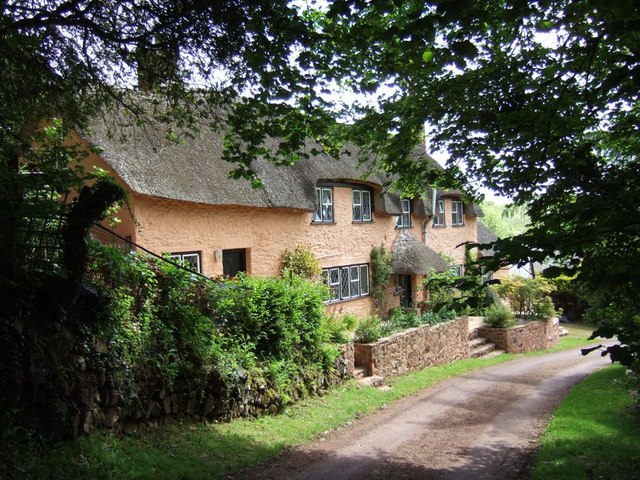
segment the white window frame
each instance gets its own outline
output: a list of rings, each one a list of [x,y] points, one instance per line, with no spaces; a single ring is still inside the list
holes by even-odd
[[[458,200],[452,200],[451,205],[451,212],[452,226],[464,226],[464,205],[462,201]]]
[[[316,187],[316,210],[314,213],[312,221],[314,223],[333,223],[334,221],[333,187]]]
[[[322,273],[322,277],[330,290],[329,299],[324,303],[334,303],[362,297],[368,296],[370,292],[369,264],[357,264],[355,265],[342,266],[323,269]]]
[[[198,273],[202,273],[201,266],[201,252],[174,252],[169,254],[171,260],[185,267],[185,262],[195,268],[190,269]]]
[[[324,276],[326,271],[327,283],[330,289],[330,297],[329,301],[340,301],[340,272],[339,268],[332,268],[322,271]]]
[[[353,222],[368,222],[372,221],[371,193],[367,190],[357,189],[352,189],[352,202]]]
[[[409,228],[412,226],[411,217],[411,199],[401,199],[402,210],[402,214],[398,216],[396,227],[399,228]]]
[[[446,226],[446,218],[445,214],[446,210],[445,207],[445,203],[443,199],[437,200],[436,209],[436,214],[433,219],[433,227],[442,227]]]

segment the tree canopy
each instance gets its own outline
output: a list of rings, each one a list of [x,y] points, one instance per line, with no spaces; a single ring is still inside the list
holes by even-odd
[[[640,316],[637,309],[640,297],[640,180],[638,95],[640,84],[640,6],[637,2],[596,0],[484,1],[454,0],[434,2],[396,1],[353,1],[334,1],[328,9],[325,26],[330,44],[341,46],[330,68],[348,77],[358,92],[378,92],[378,103],[356,109],[359,116],[352,126],[353,138],[382,152],[382,167],[401,175],[406,190],[435,180],[452,187],[456,182],[486,187],[525,206],[532,226],[523,234],[497,242],[498,255],[485,261],[520,264],[551,259],[558,267],[548,272],[573,274],[588,290],[593,319],[614,326],[603,333],[625,333],[627,361],[640,354]],[[412,163],[406,152],[421,138],[424,123],[429,124],[428,143],[451,154],[446,175],[436,180],[428,166]]]

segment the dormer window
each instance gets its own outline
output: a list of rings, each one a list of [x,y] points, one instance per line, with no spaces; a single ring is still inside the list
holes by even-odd
[[[402,199],[402,214],[398,216],[397,223],[397,228],[411,228],[411,199]]]
[[[316,210],[313,216],[313,223],[330,223],[334,221],[333,202],[333,189],[329,187],[316,187]]]
[[[353,221],[356,222],[370,222],[372,219],[371,196],[370,191],[366,190],[352,189],[352,199]]]
[[[464,226],[464,205],[462,201],[455,201],[455,200],[451,202],[452,216],[452,226]]]

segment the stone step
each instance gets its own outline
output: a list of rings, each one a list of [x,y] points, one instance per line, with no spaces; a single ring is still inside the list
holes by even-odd
[[[470,340],[468,341],[470,349],[472,349],[480,347],[486,345],[490,343],[489,340],[483,337],[477,337]]]
[[[490,358],[496,356],[498,356],[504,353],[506,353],[502,350],[498,349],[494,349],[494,350],[488,353],[481,357],[482,358]]]
[[[380,376],[374,375],[366,377],[358,379],[360,383],[374,387],[382,387],[384,384],[384,378]]]
[[[353,374],[354,378],[358,379],[362,379],[366,377],[367,377],[367,372],[365,368],[363,367],[356,366],[354,369]]]
[[[491,343],[488,343],[483,345],[479,345],[474,348],[470,349],[470,358],[483,358],[487,355],[496,350],[495,345]]]

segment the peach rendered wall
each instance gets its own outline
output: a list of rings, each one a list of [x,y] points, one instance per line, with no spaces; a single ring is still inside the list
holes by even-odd
[[[435,251],[453,257],[453,264],[465,264],[465,247],[460,243],[467,242],[477,242],[477,218],[465,215],[463,226],[451,226],[451,198],[445,198],[445,210],[446,226],[442,227],[434,227],[430,221],[427,231],[427,235],[426,244]]]
[[[249,273],[263,276],[278,275],[280,254],[286,249],[292,249],[302,242],[309,245],[323,268],[356,264],[369,264],[371,247],[383,244],[390,249],[399,232],[395,227],[396,217],[375,211],[373,223],[352,223],[352,189],[348,187],[334,187],[334,224],[312,224],[312,212],[300,210],[256,208],[233,206],[214,206],[135,195],[132,199],[138,224],[137,243],[156,253],[197,251],[201,252],[203,274],[211,276],[222,275],[222,262],[215,258],[215,250],[247,249],[247,268]],[[360,316],[369,314],[373,306],[370,296],[329,305],[329,312],[353,313]],[[412,232],[419,238],[419,232]]]

